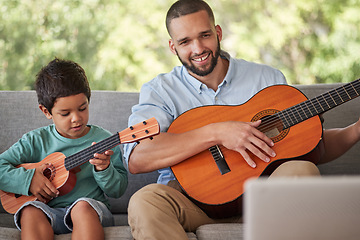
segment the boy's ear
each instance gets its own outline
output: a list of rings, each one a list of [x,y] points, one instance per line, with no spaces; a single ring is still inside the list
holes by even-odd
[[[52,119],[52,115],[51,114],[46,107],[41,104],[39,104],[39,108],[44,114],[48,119]]]

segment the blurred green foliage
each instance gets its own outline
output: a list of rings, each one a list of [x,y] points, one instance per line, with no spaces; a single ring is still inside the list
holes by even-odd
[[[24,90],[33,89],[33,84],[37,71],[55,57],[77,61],[85,70],[93,90],[138,91],[143,83],[148,81],[160,73],[170,71],[175,65],[179,65],[178,59],[168,49],[168,36],[164,24],[166,12],[173,2],[169,0],[136,1],[122,0],[60,0],[56,1],[44,0],[0,0],[0,90]],[[207,0],[215,13],[216,22],[223,28],[222,48],[236,57],[270,65],[281,70],[291,84],[301,84],[349,82],[360,77],[360,0]]]

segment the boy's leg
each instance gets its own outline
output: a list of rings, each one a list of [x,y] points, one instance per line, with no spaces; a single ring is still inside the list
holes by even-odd
[[[99,217],[97,213],[88,203],[84,201],[80,201],[72,208],[71,215],[71,219],[73,223],[72,239],[104,239],[104,231],[99,219]]]
[[[36,224],[36,227],[42,227],[41,223],[49,223],[52,233],[50,237],[47,233],[47,239],[52,238],[54,234],[60,234],[69,233],[70,231],[65,225],[63,221],[66,209],[64,208],[51,208],[46,204],[39,201],[31,201],[26,203],[14,214],[14,221],[17,228],[22,231],[24,230],[27,231],[27,224]],[[42,219],[38,220],[34,216],[36,214],[43,215],[46,221],[42,221]],[[44,232],[42,231],[36,233],[39,234]],[[32,215],[34,211],[34,215]]]
[[[72,239],[104,239],[104,233],[103,226],[113,226],[113,217],[111,213],[104,204],[95,200],[87,198],[81,198],[74,203],[69,209],[65,217],[65,221],[68,228],[72,229]]]
[[[28,205],[21,210],[20,214],[21,234],[21,238],[26,240],[31,239],[35,240],[48,239],[54,239],[54,233],[51,225],[47,217],[42,210],[31,205]]]
[[[210,218],[199,208],[185,196],[177,190],[171,187],[160,184],[150,184],[137,191],[130,199],[128,211],[129,217],[129,225],[131,225],[133,237],[138,240],[141,239],[155,239],[159,240],[166,239],[170,239],[174,240],[181,239],[188,239],[185,231],[195,231],[198,226],[209,223],[214,223],[214,220]]]

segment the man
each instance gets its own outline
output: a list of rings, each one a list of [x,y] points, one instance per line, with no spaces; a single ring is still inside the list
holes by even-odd
[[[171,6],[167,14],[166,23],[167,29],[170,36],[169,45],[171,51],[177,55],[183,66],[176,67],[169,73],[159,75],[142,87],[140,95],[139,104],[133,107],[133,112],[129,119],[129,125],[154,116],[158,121],[161,127],[161,133],[152,141],[145,140],[139,145],[134,144],[125,146],[125,156],[130,173],[142,173],[158,170],[160,174],[157,184],[148,185],[134,194],[129,203],[129,223],[132,228],[132,233],[135,239],[187,239],[185,231],[195,231],[197,227],[203,224],[222,222],[241,222],[241,216],[235,216],[229,219],[212,219],[177,189],[175,178],[169,167],[215,145],[220,145],[240,153],[245,161],[253,168],[258,164],[249,153],[266,162],[277,155],[272,148],[275,144],[265,134],[256,129],[260,122],[246,122],[232,121],[212,123],[196,129],[177,134],[166,132],[172,121],[185,111],[193,108],[206,105],[238,105],[245,102],[260,90],[270,85],[287,83],[281,72],[268,66],[247,62],[243,60],[231,58],[226,52],[220,50],[220,43],[222,39],[222,31],[220,26],[216,25],[212,11],[206,3],[200,0],[179,0]],[[326,152],[321,160],[323,162],[329,161],[341,155],[360,139],[360,121],[344,129],[327,130],[324,135]],[[270,176],[319,176],[319,171],[315,164],[308,161],[288,161],[277,168]]]

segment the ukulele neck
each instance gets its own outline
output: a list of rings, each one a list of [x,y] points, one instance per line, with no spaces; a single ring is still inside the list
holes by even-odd
[[[65,158],[65,162],[64,163],[65,167],[68,171],[77,167],[88,161],[93,158],[95,153],[104,153],[105,151],[110,149],[120,144],[120,140],[119,135],[118,133],[112,136],[101,141],[95,144],[76,153],[70,156]]]

